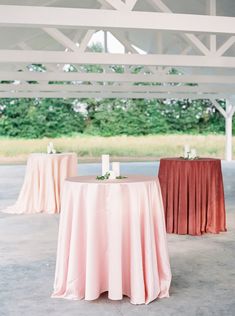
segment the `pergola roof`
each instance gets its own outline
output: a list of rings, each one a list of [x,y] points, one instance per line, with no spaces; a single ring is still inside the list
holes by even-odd
[[[220,98],[232,99],[235,94],[235,0],[229,0],[177,0],[124,0],[21,0],[0,0],[0,80],[7,82],[0,84],[0,97],[63,97],[82,98],[86,97],[135,98],[209,98],[213,101]],[[105,52],[90,52],[89,43],[96,32],[103,31]],[[123,53],[110,53],[108,49],[109,34],[115,37],[125,47]],[[103,72],[97,73],[84,72],[83,64],[102,65]],[[31,64],[44,64],[46,72],[32,71]],[[113,71],[113,65],[123,65],[123,73],[118,74]],[[65,64],[74,65],[74,72],[67,72]],[[51,85],[51,81],[64,82]],[[136,66],[142,66],[136,74]]]

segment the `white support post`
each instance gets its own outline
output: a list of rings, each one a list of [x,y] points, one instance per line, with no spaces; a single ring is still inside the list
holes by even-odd
[[[225,154],[225,158],[227,161],[231,161],[232,159],[232,125],[233,111],[233,107],[229,101],[227,99],[226,102],[226,116],[225,121],[226,125],[225,129],[226,133],[226,143]]]
[[[213,55],[216,53],[217,45],[217,41],[216,36],[215,34],[211,34],[209,38],[210,53]],[[209,0],[209,15],[214,16],[216,16],[216,0]]]
[[[108,36],[107,31],[104,31],[103,35],[104,33],[104,49],[105,53],[108,53]]]

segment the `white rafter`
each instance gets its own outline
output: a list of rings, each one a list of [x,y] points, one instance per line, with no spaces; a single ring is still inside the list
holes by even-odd
[[[136,99],[183,99],[209,99],[214,97],[214,95],[208,94],[205,95],[201,94],[196,94],[174,93],[144,93],[112,92],[71,92],[37,92],[0,92],[0,98],[59,98],[116,98],[129,99],[127,98]],[[218,97],[226,99],[227,95],[222,94]]]
[[[233,116],[235,112],[235,105],[231,103],[233,102],[229,99],[231,98],[228,98],[227,101],[228,102],[231,104],[231,109],[229,114],[231,118],[232,116],[233,118]]]
[[[224,117],[225,119],[227,115],[226,112],[215,98],[210,98],[210,100],[213,105]]]
[[[134,54],[139,54],[139,53],[136,48],[132,46],[129,40],[124,37],[120,34],[116,32],[112,31],[114,32],[111,32],[116,39],[122,43],[122,44],[125,48],[127,52],[136,53]],[[146,71],[145,70],[149,71],[154,74],[155,73],[159,73],[159,71],[154,67],[150,66],[145,69],[143,67],[142,72]],[[167,72],[169,68],[167,66],[165,70],[162,69],[162,73],[165,72],[165,73]]]
[[[106,7],[115,9],[121,11],[125,11],[132,10],[134,7],[137,1],[138,0],[128,0],[124,3],[123,1],[119,0],[98,0],[98,1],[104,8]]]
[[[55,92],[56,91],[61,92],[59,91],[84,92],[88,91],[93,92],[127,92],[150,93],[157,93],[161,92],[166,93],[170,92],[173,93],[190,93],[219,94],[230,95],[234,90],[235,86],[221,86],[223,85],[216,86],[212,85],[194,86],[186,86],[188,85],[181,86],[165,85],[161,86],[151,85],[123,85],[119,86],[113,85],[95,85],[81,84],[79,85],[71,84],[11,84],[0,84],[0,92],[18,91],[22,91],[26,92],[35,91],[47,92],[51,91]]]
[[[98,0],[99,3],[104,7],[109,7],[120,11],[124,11],[127,10],[127,6],[120,0]]]
[[[23,50],[32,50],[32,47],[25,43],[25,42],[21,42],[16,45],[21,48]],[[58,70],[56,66],[57,65],[47,65],[46,69],[52,71],[56,71]],[[27,67],[27,66],[28,65],[24,66]],[[26,78],[25,80],[27,80]]]
[[[6,41],[6,50],[0,50],[0,68],[5,69],[13,69],[16,64],[22,71],[0,71],[0,81],[11,81],[15,83],[7,84],[0,84],[0,98],[104,98],[186,99],[209,99],[218,111],[225,117],[226,127],[226,160],[232,160],[232,120],[235,110],[235,78],[231,71],[235,66],[235,57],[231,48],[235,42],[235,17],[216,15],[216,0],[205,0],[208,6],[205,15],[187,14],[174,14],[167,5],[170,2],[163,0],[147,0],[157,12],[138,11],[144,9],[144,1],[138,5],[137,11],[133,11],[138,0],[96,0],[102,5],[98,10],[93,7],[98,7],[97,2],[91,9],[62,7],[44,7],[53,5],[58,0],[49,0],[41,6],[0,5],[0,28],[22,28],[22,36],[18,29],[20,41],[13,43],[12,39]],[[86,48],[96,29],[111,33],[125,46],[126,54],[109,54],[106,48],[106,53],[87,52]],[[158,39],[148,51],[148,40],[141,43],[139,47],[145,50],[146,54],[141,55],[129,40],[128,32],[133,32],[135,38],[150,31],[151,38],[154,33],[159,35]],[[179,52],[179,45],[172,49],[173,42],[168,52],[160,38],[169,31],[186,39],[190,46]],[[37,36],[40,42],[35,47],[44,47],[41,29],[67,49],[63,51],[48,51],[50,44],[43,50],[33,50],[30,46],[30,41],[36,44]],[[61,68],[63,64],[78,65],[88,64],[101,65],[104,73],[64,72]],[[52,71],[40,72],[27,71],[25,67],[33,63],[42,64]],[[170,75],[166,73],[173,67],[183,67],[182,72],[193,72],[189,75]],[[124,73],[118,73],[112,72],[113,65],[119,65],[123,67]],[[221,38],[228,38],[218,49],[216,37],[222,34]],[[142,66],[141,70],[137,75],[129,72],[136,66]],[[73,35],[72,39],[62,30],[66,28],[72,30]],[[220,104],[219,99],[226,99],[226,110]],[[225,73],[228,75],[211,75],[214,73]],[[207,68],[214,68],[209,70],[210,75],[200,74],[208,72]],[[23,30],[27,28],[32,29],[27,33]],[[48,84],[52,81],[64,83]],[[29,81],[36,81],[36,84],[30,84]],[[154,83],[146,86],[141,83]],[[4,47],[4,40],[0,47]]]
[[[125,2],[127,10],[133,10],[134,7],[138,0],[126,0],[126,2]]]
[[[215,57],[211,58],[210,56],[175,55],[153,54],[149,55],[129,54],[120,54],[98,53],[87,52],[87,53],[52,51],[24,51],[23,55],[21,50],[0,50],[0,63],[40,63],[47,64],[45,63],[82,64],[96,64],[105,65],[109,64],[126,65],[142,65],[149,66],[147,65],[164,66],[181,66],[210,67],[235,68],[235,57]]]
[[[198,37],[193,34],[186,33],[181,35],[186,39],[186,41],[192,44],[197,50],[205,55],[208,55],[210,52],[206,46],[198,39]],[[149,3],[153,6],[158,9],[162,12],[167,13],[173,13],[168,6],[165,5],[163,1],[159,0],[148,0]]]
[[[30,72],[0,71],[0,80],[7,80],[11,81],[14,80],[45,81],[71,81],[106,82],[143,82],[148,83],[155,82],[162,83],[166,82],[171,83],[194,83],[228,84],[230,85],[235,84],[235,76],[209,75],[178,75],[170,74],[172,75],[162,74],[134,74],[126,73],[122,74],[116,73],[110,73],[107,71],[104,73],[90,73],[68,72]]]
[[[217,50],[216,55],[218,56],[222,56],[227,50],[231,48],[231,46],[235,44],[235,36],[231,36],[225,43],[221,45],[219,49]]]
[[[134,29],[157,30],[170,31],[189,32],[216,33],[235,34],[235,22],[233,17],[210,16],[187,14],[181,14],[135,11],[125,11],[125,13],[118,10],[88,9],[49,7],[38,7],[6,5],[0,5],[0,25],[11,27],[44,27],[67,28],[110,29],[108,28],[123,29]]]
[[[66,48],[68,48],[72,51],[78,51],[78,48],[74,42],[60,31],[58,29],[52,28],[43,28],[43,32],[44,31],[55,40]]]
[[[116,39],[122,43],[122,44],[125,48],[127,52],[129,52],[139,54],[139,53],[136,48],[131,45],[130,41],[117,32],[113,31],[114,32],[111,32]],[[145,69],[144,68],[140,71],[142,72],[146,71],[146,70],[154,74],[161,73],[167,73],[170,69],[170,67],[165,67],[163,70],[163,67],[157,67],[160,69],[156,69],[156,67],[150,66]],[[163,51],[159,52],[162,53],[162,52]]]
[[[172,12],[166,4],[165,6],[165,3],[163,1],[159,0],[147,0],[154,8],[161,11],[162,12],[166,12],[170,13]]]
[[[83,38],[81,40],[79,44],[79,46],[78,51],[83,52],[85,51],[92,36],[95,32],[95,30],[88,30],[85,34]]]
[[[193,34],[188,34],[188,33],[183,35],[188,43],[192,43],[199,51],[205,55],[209,55],[210,53],[210,52],[206,46],[201,42],[201,40]]]
[[[126,49],[127,52],[136,53],[138,54],[138,51],[133,47],[129,41],[116,31],[115,33],[115,31],[111,31],[112,35],[119,41],[121,42]]]

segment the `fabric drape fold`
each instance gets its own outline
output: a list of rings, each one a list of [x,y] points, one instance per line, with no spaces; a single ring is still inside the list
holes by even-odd
[[[158,297],[168,297],[171,278],[171,274],[166,239],[165,222],[161,194],[158,182],[155,177],[130,177],[128,179],[108,181],[103,184],[91,177],[79,177],[72,181],[65,181],[62,203],[62,209],[60,221],[54,289],[53,297],[61,297],[71,299],[81,299],[92,300],[98,298],[101,293],[107,291],[109,299],[118,300],[122,299],[123,295],[127,295],[133,304],[141,304],[150,302]]]
[[[67,177],[77,176],[77,158],[76,154],[45,154],[30,154],[28,158],[24,182],[17,200],[15,204],[2,211],[8,213],[23,214],[27,213],[27,214],[43,212],[51,214],[60,212],[61,194],[64,181]]]
[[[209,159],[186,160],[174,158],[161,159],[159,171],[159,179],[162,191],[163,202],[165,211],[166,227],[168,233],[199,235],[203,233],[217,233],[226,231],[226,221],[224,195],[223,182],[221,167],[221,161],[218,159]]]

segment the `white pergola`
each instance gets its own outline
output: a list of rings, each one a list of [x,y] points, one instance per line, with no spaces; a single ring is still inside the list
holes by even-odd
[[[114,98],[209,99],[224,117],[226,121],[226,160],[232,160],[232,120],[235,110],[235,0],[229,0],[122,0],[0,0],[0,82],[0,98],[87,98]],[[91,52],[89,45],[94,34],[103,31],[105,52]],[[110,34],[123,45],[123,53],[109,52],[109,38]],[[84,65],[102,65],[102,72],[84,72]],[[33,71],[31,64],[44,64],[44,72]],[[113,71],[113,65],[122,66],[123,72],[118,74]],[[226,110],[219,105],[220,98],[226,100]],[[68,72],[66,65],[73,65],[73,72]],[[133,71],[137,66],[141,66],[139,72]]]

